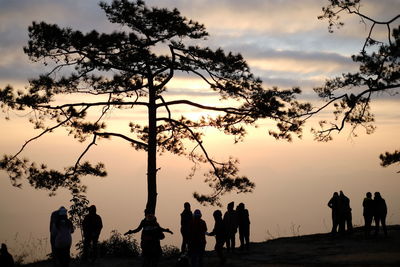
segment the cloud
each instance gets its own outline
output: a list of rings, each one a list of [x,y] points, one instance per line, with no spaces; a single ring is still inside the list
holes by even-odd
[[[310,88],[323,82],[325,78],[334,76],[347,71],[354,70],[355,66],[350,59],[350,55],[358,53],[364,41],[366,28],[356,17],[344,16],[346,24],[344,28],[330,35],[327,30],[327,21],[318,21],[317,16],[321,14],[321,7],[328,1],[312,0],[293,1],[285,0],[195,0],[147,0],[146,5],[171,8],[177,7],[183,15],[205,24],[211,36],[199,45],[216,48],[221,46],[224,50],[242,54],[254,73],[262,78],[267,86],[289,87],[298,85]],[[107,32],[124,29],[108,22],[104,13],[96,0],[88,1],[65,0],[61,1],[43,0],[16,0],[12,1],[0,0],[0,59],[0,87],[7,81],[18,81],[23,82],[43,71],[41,64],[31,64],[21,48],[28,42],[27,29],[33,20],[59,24],[63,27],[71,27],[85,32],[94,29]],[[395,0],[378,1],[364,0],[362,9],[369,15],[383,20],[389,18],[399,10],[399,2]],[[203,94],[203,90],[192,88],[190,84],[172,84],[168,85],[170,93],[181,94],[183,90],[190,89],[190,94]],[[184,75],[178,74],[180,81],[187,79]]]

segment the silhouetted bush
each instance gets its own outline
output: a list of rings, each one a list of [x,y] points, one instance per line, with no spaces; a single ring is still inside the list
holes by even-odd
[[[99,250],[99,255],[102,257],[108,256],[115,257],[137,257],[140,253],[140,248],[137,242],[133,237],[129,236],[124,236],[116,230],[113,230],[109,239],[99,242],[98,248]]]
[[[162,246],[162,253],[163,257],[170,258],[176,258],[180,255],[180,251],[178,247],[171,245],[166,245]]]

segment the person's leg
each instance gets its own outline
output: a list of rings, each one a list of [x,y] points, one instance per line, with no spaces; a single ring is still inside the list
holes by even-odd
[[[389,235],[387,234],[386,221],[386,216],[383,216],[381,219],[382,228],[383,228],[384,234],[385,236]]]
[[[240,245],[240,249],[244,249],[244,241],[245,243],[244,237],[244,233],[245,235],[243,227],[239,227],[239,235]]]
[[[220,259],[220,263],[223,264],[225,261],[223,254],[223,246],[224,242],[220,240],[216,240],[215,249],[216,252],[219,259]]]
[[[249,242],[250,230],[250,226],[247,226],[245,230],[244,237],[247,251],[248,249],[249,251]]]
[[[235,249],[235,241],[236,233],[233,233],[231,237],[231,247],[232,253]]]
[[[377,235],[379,231],[379,228],[380,220],[379,216],[375,216],[374,218],[375,222],[375,235]]]
[[[93,259],[93,263],[97,258],[98,254],[98,238],[94,238],[92,242]]]
[[[364,217],[364,235],[367,236],[369,235],[369,217],[366,215],[362,216]]]
[[[88,237],[84,237],[83,242],[83,247],[82,260],[84,261],[88,260],[89,256],[90,246],[90,241]]]
[[[345,219],[344,215],[340,214],[342,215],[339,215],[338,221],[339,225],[339,231],[342,235],[345,231]]]
[[[332,228],[331,233],[335,234],[337,231],[338,225],[338,221],[337,214],[334,212],[332,212]]]
[[[227,237],[226,238],[226,242],[225,240],[226,244],[227,250],[229,252],[231,248],[231,242],[230,238],[231,240],[229,233]]]
[[[350,210],[347,215],[347,230],[351,233],[353,231],[352,220],[352,214]]]

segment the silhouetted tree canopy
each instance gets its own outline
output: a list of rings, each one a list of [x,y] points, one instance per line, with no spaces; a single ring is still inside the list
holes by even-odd
[[[323,14],[317,18],[322,19],[327,19],[329,23],[329,31],[332,33],[335,27],[338,29],[344,25],[340,16],[347,13],[348,14],[358,16],[368,29],[368,33],[366,37],[360,53],[352,56],[353,61],[359,64],[359,70],[354,73],[345,73],[340,77],[333,78],[326,81],[324,86],[314,89],[322,99],[326,100],[326,104],[309,114],[313,115],[333,106],[334,110],[333,114],[335,119],[333,122],[323,121],[320,122],[321,129],[313,129],[317,140],[322,141],[331,141],[333,132],[341,132],[344,128],[346,124],[350,125],[352,134],[356,137],[356,129],[360,127],[364,128],[367,134],[373,133],[375,129],[374,120],[374,115],[371,111],[370,104],[374,97],[384,95],[391,97],[398,95],[400,83],[400,27],[399,22],[400,18],[400,14],[386,21],[379,21],[365,15],[362,11],[361,0],[329,0],[330,4],[322,8]],[[381,165],[384,166],[400,162],[399,152],[397,150],[392,153],[387,152],[380,155]],[[378,25],[385,26],[387,30],[387,34],[385,40],[377,40],[373,39],[373,35],[374,31]]]
[[[157,166],[157,153],[168,152],[189,158],[195,164],[188,177],[193,176],[198,164],[208,164],[211,170],[205,174],[206,182],[213,191],[206,195],[195,192],[194,197],[202,203],[218,204],[220,195],[229,192],[251,192],[255,185],[245,176],[239,175],[238,160],[231,158],[225,162],[213,158],[207,151],[202,128],[213,127],[234,138],[235,142],[242,141],[246,134],[246,126],[254,126],[259,119],[271,119],[276,121],[277,129],[268,131],[277,139],[291,140],[292,135],[301,136],[303,122],[298,115],[310,111],[311,105],[298,103],[294,97],[301,91],[297,88],[283,90],[263,88],[261,80],[254,76],[241,55],[197,45],[208,36],[203,25],[183,17],[177,9],[148,8],[143,1],[114,0],[111,4],[100,2],[101,7],[111,23],[122,25],[121,30],[110,33],[100,33],[94,30],[87,33],[42,22],[33,22],[29,29],[29,41],[24,51],[32,61],[44,63],[50,70],[37,78],[30,80],[27,90],[17,90],[9,85],[0,91],[1,106],[6,115],[9,110],[32,111],[30,121],[36,129],[41,129],[41,133],[26,142],[16,155],[5,155],[1,162],[1,168],[7,171],[14,185],[20,187],[22,178],[26,177],[33,187],[47,189],[54,193],[60,187],[69,188],[75,197],[83,193],[86,188],[81,181],[84,176],[107,176],[103,163],[92,164],[84,160],[86,154],[99,139],[121,138],[138,150],[146,150],[148,167],[147,173],[148,191],[147,209],[155,212],[157,192],[156,182]],[[21,152],[32,142],[58,128],[63,128],[78,141],[89,143],[74,164],[61,171],[21,158]],[[231,100],[229,104],[215,106],[211,103],[202,103],[193,98],[169,100],[165,94],[167,85],[176,74],[187,73],[204,81],[223,100]],[[132,122],[126,122],[131,134],[107,129],[107,114],[129,111]],[[205,112],[217,112],[217,116],[205,115],[197,120],[192,120],[172,109],[177,106],[194,108]],[[146,108],[147,122],[142,124],[134,115],[139,115],[139,107]],[[78,95],[75,101],[64,103],[57,100],[60,95]],[[95,119],[88,114],[97,114]]]

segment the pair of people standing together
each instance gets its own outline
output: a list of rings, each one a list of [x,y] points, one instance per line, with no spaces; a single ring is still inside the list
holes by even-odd
[[[70,250],[72,243],[72,234],[74,231],[74,227],[72,223],[68,218],[66,208],[62,206],[51,214],[50,223],[50,238],[52,254],[55,260],[59,263],[61,267],[68,267],[70,260]],[[96,207],[93,205],[88,208],[88,213],[84,218],[82,224],[83,238],[83,260],[87,260],[90,256],[93,261],[97,258],[97,245],[100,233],[103,226],[101,217],[96,214]]]
[[[363,201],[363,214],[365,225],[365,235],[369,237],[371,230],[371,226],[373,219],[375,222],[375,234],[376,236],[379,230],[379,226],[381,223],[384,233],[384,235],[387,236],[386,221],[387,212],[387,208],[385,200],[381,196],[379,192],[374,192],[374,199],[372,199],[372,194],[368,191]]]

